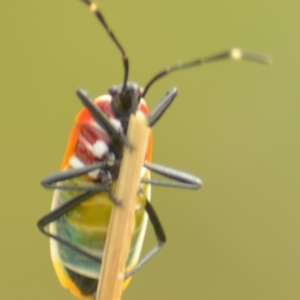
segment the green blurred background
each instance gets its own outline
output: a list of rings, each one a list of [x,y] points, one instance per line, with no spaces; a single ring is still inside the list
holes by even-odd
[[[154,160],[199,175],[204,181],[204,188],[196,192],[158,188],[153,190],[153,202],[167,232],[168,242],[162,252],[138,273],[123,296],[123,300],[184,299],[273,299],[300,299],[300,194],[299,183],[300,161],[300,70],[299,1],[246,0],[242,1],[196,0],[176,2],[170,0],[128,1],[97,1],[112,28],[124,46],[130,58],[130,79],[144,85],[156,72],[169,65],[235,46],[267,53],[273,56],[275,64],[271,67],[248,63],[223,62],[175,73],[155,84],[148,94],[147,100],[151,109],[170,87],[177,86],[180,94],[167,114],[155,127]],[[74,299],[71,294],[59,286],[50,261],[48,239],[40,234],[35,222],[49,210],[52,192],[44,190],[39,183],[41,178],[59,168],[76,112],[82,107],[75,95],[76,87],[85,86],[93,96],[104,94],[110,85],[121,82],[123,77],[120,55],[88,9],[79,0],[27,1],[0,1],[0,67],[1,193],[0,299],[65,299]],[[149,227],[144,249],[149,249],[155,240]]]

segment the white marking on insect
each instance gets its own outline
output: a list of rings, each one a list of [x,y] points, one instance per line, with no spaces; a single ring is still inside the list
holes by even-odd
[[[84,163],[83,164],[81,160],[78,160],[80,159],[76,156],[72,156],[69,160],[69,163],[72,168],[77,169],[75,168],[80,168],[85,166]]]
[[[90,178],[97,179],[99,176],[99,169],[97,169],[93,171],[87,173]]]
[[[95,157],[99,158],[99,159],[103,157],[104,154],[108,152],[109,148],[107,144],[103,141],[102,140],[98,140],[97,142],[92,145],[91,150]]]
[[[111,123],[113,127],[119,131],[122,131],[122,126],[120,121],[114,118],[109,118],[109,122]]]

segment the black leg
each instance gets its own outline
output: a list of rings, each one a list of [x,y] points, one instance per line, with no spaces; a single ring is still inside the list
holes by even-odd
[[[150,179],[144,179],[140,182],[145,183],[147,183],[153,185],[165,186],[182,188],[193,189],[197,189],[201,187],[202,185],[201,179],[188,173],[168,167],[157,164],[150,163],[145,163],[144,166],[146,168],[153,172],[166,177],[175,180],[173,181],[160,180]]]
[[[64,185],[56,185],[56,183],[62,182],[62,181],[78,177],[79,176],[84,175],[88,173],[97,169],[103,169],[106,165],[106,161],[102,161],[89,165],[78,168],[68,170],[61,172],[55,173],[48,176],[41,181],[41,183],[45,188],[52,189],[73,190],[96,191],[100,192],[103,191],[107,191],[110,184],[112,180],[107,180],[101,184],[100,183],[94,186],[86,186]]]
[[[80,99],[83,104],[89,111],[93,117],[100,127],[101,127],[109,134],[113,141],[112,142],[112,146],[116,143],[123,145],[130,148],[132,147],[129,142],[126,136],[123,132],[119,131],[111,124],[106,116],[93,102],[86,90],[85,90],[81,88],[77,90],[77,95]]]
[[[90,192],[85,192],[73,198],[56,209],[50,212],[39,220],[37,223],[37,225],[40,231],[47,236],[54,239],[81,254],[99,263],[101,262],[101,259],[90,254],[84,251],[80,248],[65,240],[60,237],[50,233],[44,228],[52,222],[56,220],[75,207],[85,200],[92,196],[92,195],[96,193],[94,192],[88,191]]]
[[[148,123],[149,127],[152,127],[161,117],[173,101],[174,99],[177,95],[177,88],[171,88],[163,97],[158,103],[149,115],[148,118]]]
[[[150,221],[152,225],[158,242],[157,245],[152,248],[137,264],[134,269],[129,272],[125,274],[124,279],[126,279],[130,277],[135,273],[149,260],[161,249],[166,241],[166,236],[160,221],[153,207],[149,201],[147,200],[146,202],[145,209],[148,215]]]

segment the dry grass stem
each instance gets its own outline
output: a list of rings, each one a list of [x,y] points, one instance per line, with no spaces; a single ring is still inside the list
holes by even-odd
[[[121,300],[123,278],[126,261],[128,256],[134,225],[134,219],[136,202],[136,198],[140,182],[140,178],[141,170],[145,157],[150,129],[138,117],[131,115],[127,136],[131,144],[134,148],[131,150],[125,147],[115,194],[116,199],[121,200],[121,206],[114,206],[108,230],[97,291],[96,300]]]

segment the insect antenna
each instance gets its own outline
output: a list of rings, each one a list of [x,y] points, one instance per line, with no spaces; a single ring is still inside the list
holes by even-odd
[[[142,93],[141,97],[145,97],[146,94],[151,85],[159,79],[167,75],[172,72],[192,67],[197,66],[216,61],[229,59],[236,60],[247,60],[267,65],[272,63],[271,58],[266,55],[243,50],[238,48],[232,48],[232,49],[213,55],[202,58],[200,58],[181,64],[176,65],[165,69],[154,76],[145,87]]]
[[[95,14],[97,18],[101,23],[104,28],[105,28],[107,33],[110,37],[121,53],[122,55],[122,59],[124,70],[124,78],[123,82],[122,93],[125,91],[127,83],[129,70],[129,63],[128,58],[125,52],[125,51],[118,40],[115,36],[111,29],[108,26],[101,12],[95,3],[89,0],[80,0],[83,2],[87,5],[88,5],[91,11]]]

